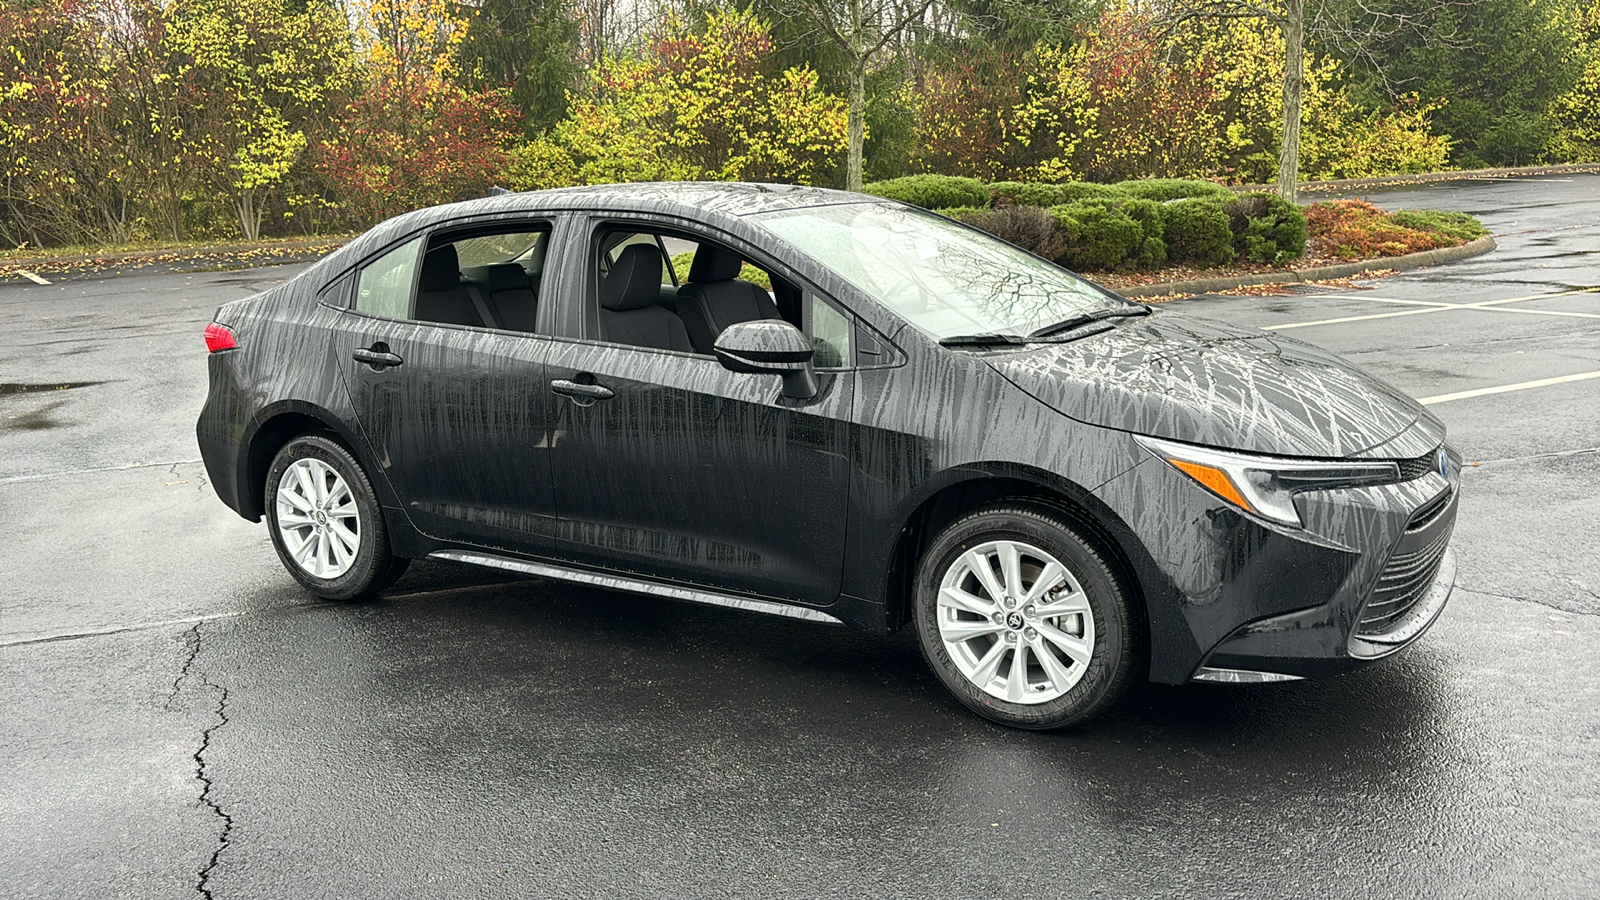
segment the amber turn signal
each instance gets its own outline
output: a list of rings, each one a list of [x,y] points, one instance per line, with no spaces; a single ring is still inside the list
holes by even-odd
[[[1186,474],[1217,495],[1247,511],[1254,512],[1255,510],[1238,489],[1229,475],[1220,469],[1178,459],[1168,458],[1167,462]]]

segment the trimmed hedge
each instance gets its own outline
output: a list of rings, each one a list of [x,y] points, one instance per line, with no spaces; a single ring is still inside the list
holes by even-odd
[[[1392,214],[1393,221],[1408,228],[1441,234],[1462,242],[1470,241],[1487,235],[1491,232],[1471,215],[1463,213],[1405,210],[1399,210]]]
[[[942,208],[933,210],[936,214],[960,221],[965,221],[974,214],[983,213],[990,211],[988,207],[956,207],[952,208]]]
[[[1212,199],[1181,199],[1166,205],[1166,225],[1165,238],[1169,259],[1206,266],[1221,265],[1232,262],[1236,257],[1229,217],[1220,204]]]
[[[1065,182],[1055,186],[1059,189],[1061,198],[1058,202],[1064,204],[1087,200],[1110,202],[1118,202],[1130,199],[1132,195],[1115,186],[1084,182]]]
[[[931,210],[971,207],[987,208],[990,204],[990,193],[981,181],[971,178],[936,175],[914,175],[865,184],[862,189],[865,193],[914,205]]]
[[[1156,178],[1120,182],[1115,187],[1135,197],[1163,202],[1195,198],[1232,199],[1235,195],[1231,188],[1211,182],[1189,179],[1169,179]]]
[[[1113,271],[1129,267],[1131,261],[1138,260],[1146,237],[1143,226],[1118,208],[1089,202],[1052,206],[1048,211],[1061,233],[1066,249],[1056,260],[1073,269],[1099,271]]]
[[[1010,182],[999,182],[988,185],[988,189],[992,204],[996,208],[1012,206],[1050,207],[1066,202],[1061,186],[1049,184]]]
[[[1303,256],[1311,232],[1337,255],[1349,257],[1383,255],[1464,242],[1489,233],[1475,218],[1459,213],[1400,211],[1391,216],[1362,201],[1319,202],[1306,211],[1269,192],[1238,194],[1223,185],[1191,179],[1148,179],[1109,185],[1081,182],[1046,183],[996,182],[986,186],[975,179],[919,174],[866,185],[868,193],[917,205],[991,233],[1024,249],[1077,270],[1105,272],[1154,269],[1171,262],[1207,267],[1243,261],[1279,266]]]
[[[1229,226],[1234,236],[1233,247],[1240,258],[1253,262],[1280,265],[1303,255],[1307,240],[1307,227],[1305,214],[1299,207],[1284,200],[1274,193],[1256,192],[1242,195],[1223,204],[1223,210],[1229,215]]]

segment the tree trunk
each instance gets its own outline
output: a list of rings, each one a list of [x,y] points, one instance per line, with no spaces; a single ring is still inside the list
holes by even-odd
[[[1282,28],[1285,38],[1287,55],[1283,88],[1283,132],[1277,184],[1277,191],[1281,197],[1291,203],[1297,202],[1300,133],[1302,114],[1304,35],[1304,0],[1287,0],[1285,18]]]
[[[259,234],[260,217],[254,207],[254,188],[242,188],[236,202],[236,209],[240,224],[243,238],[248,241],[258,240]]]
[[[850,88],[848,102],[848,135],[847,190],[860,192],[863,181],[863,161],[865,94],[865,59],[852,63],[850,75]]]

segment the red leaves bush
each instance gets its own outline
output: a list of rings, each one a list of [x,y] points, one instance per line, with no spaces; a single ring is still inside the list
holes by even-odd
[[[1369,202],[1361,200],[1340,200],[1315,203],[1306,210],[1307,233],[1328,255],[1348,259],[1361,259],[1396,256],[1460,244],[1459,240],[1440,233],[1409,228],[1395,221],[1394,217]]]
[[[450,85],[436,86],[408,83],[398,80],[374,83],[345,109],[346,130],[336,139],[315,148],[314,163],[336,197],[340,198],[351,227],[360,227],[423,206],[481,196],[506,167],[507,149],[514,138],[515,111],[506,88],[473,93]]]

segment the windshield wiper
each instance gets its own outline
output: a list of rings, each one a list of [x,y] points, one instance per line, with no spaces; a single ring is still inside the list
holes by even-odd
[[[1006,333],[983,333],[977,334],[952,336],[940,339],[939,343],[943,346],[950,347],[971,346],[1016,345],[1026,344],[1029,340],[1021,335]]]
[[[1042,338],[1065,332],[1106,319],[1144,316],[1153,313],[1152,308],[1146,305],[1129,305],[1098,310],[1078,315],[1050,325],[1045,326],[1030,333],[1027,337],[1033,339]]]

